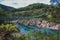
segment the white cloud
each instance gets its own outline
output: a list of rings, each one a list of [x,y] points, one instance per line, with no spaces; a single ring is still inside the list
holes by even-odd
[[[0,3],[5,5],[10,6],[17,8],[24,7],[30,4],[37,3],[41,3],[50,4],[49,1],[51,0],[4,0],[0,2]]]
[[[40,3],[50,4],[50,0],[39,0]]]

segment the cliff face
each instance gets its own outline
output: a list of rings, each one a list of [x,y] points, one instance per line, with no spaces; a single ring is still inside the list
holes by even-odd
[[[51,22],[51,23],[45,20],[39,21],[39,19],[34,19],[32,20],[19,20],[18,23],[21,24],[22,24],[29,27],[30,26],[37,26],[39,28],[47,28],[56,30],[60,29],[59,26],[60,28],[60,24],[56,24]]]

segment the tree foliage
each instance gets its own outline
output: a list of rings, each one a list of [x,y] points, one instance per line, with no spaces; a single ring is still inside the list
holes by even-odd
[[[32,4],[28,6],[21,8],[11,11],[2,11],[4,10],[0,8],[0,12],[1,16],[0,17],[5,16],[3,17],[9,16],[7,17],[20,16],[28,16],[26,17],[31,16],[37,16],[42,14],[46,14],[46,18],[44,15],[43,18],[44,19],[50,22],[60,23],[60,17],[59,19],[60,15],[60,10],[59,12],[60,8],[60,7],[56,7],[51,5],[44,4],[40,3],[34,3],[36,4]],[[58,5],[59,6],[60,6],[60,4]]]

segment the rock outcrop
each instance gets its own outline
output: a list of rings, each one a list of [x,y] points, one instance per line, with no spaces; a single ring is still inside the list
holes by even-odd
[[[37,19],[32,19],[34,20],[19,20],[19,22],[17,23],[24,24],[26,26],[37,26],[39,28],[47,28],[51,29],[58,30],[60,29],[60,24],[50,23],[48,21],[44,20],[42,20],[42,22]]]

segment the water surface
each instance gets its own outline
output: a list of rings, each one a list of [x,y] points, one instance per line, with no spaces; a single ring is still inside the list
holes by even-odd
[[[42,33],[49,35],[49,34],[52,35],[56,34],[56,33],[59,31],[50,29],[44,28],[39,28],[36,26],[29,26],[29,27],[22,24],[17,24],[17,25],[19,29],[22,34],[26,34],[31,31],[31,32],[35,32],[33,31],[37,30]]]

